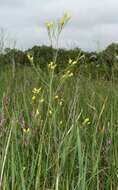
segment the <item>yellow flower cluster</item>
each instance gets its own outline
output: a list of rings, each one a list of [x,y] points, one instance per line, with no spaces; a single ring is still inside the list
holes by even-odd
[[[73,77],[71,76],[73,76],[73,72],[72,72],[68,70],[63,76],[63,78]]]
[[[71,76],[73,76],[73,72],[72,72],[69,70],[67,71],[66,72],[63,76],[63,78],[73,77]],[[78,60],[77,58],[74,62],[70,57],[68,61],[69,65],[73,65],[77,64]]]
[[[53,25],[53,21],[50,22],[52,23],[48,23],[48,20],[46,23],[47,28],[49,28]]]
[[[86,118],[82,123],[82,125],[90,124],[89,118]]]
[[[67,11],[64,16],[70,18],[72,18],[72,15],[69,16],[69,13]]]
[[[77,61],[72,61],[72,59],[69,59],[68,63],[69,61],[69,65],[70,64],[74,65],[77,64]]]
[[[32,96],[32,100],[35,100],[36,98],[36,94],[39,94],[41,90],[41,88],[37,88],[39,89],[35,88],[31,91],[35,94]]]
[[[35,88],[31,91],[35,94],[36,94],[40,93],[41,89],[42,88],[37,88],[39,89]]]
[[[58,100],[59,105],[62,106],[64,102],[63,98],[61,98],[57,95],[56,94],[54,98],[57,100]]]
[[[57,27],[53,22],[52,20],[49,24],[48,20],[46,23],[46,26],[48,34],[48,35],[51,45],[52,46],[54,42],[54,40],[58,41],[59,40],[59,36],[63,28],[63,27],[69,20],[72,16],[70,14],[70,17],[68,12],[66,12],[62,19],[61,19],[57,25]],[[52,69],[56,68],[54,67],[56,66],[51,66]]]
[[[30,128],[25,129],[24,130],[23,129],[24,133],[29,133],[30,132]]]
[[[73,16],[71,14],[70,17],[68,12],[67,11],[64,16],[60,21],[60,24],[63,25]]]
[[[68,12],[66,12],[64,16],[60,21],[61,26],[62,25],[66,23],[72,16],[71,14],[70,17]],[[52,25],[53,27],[53,21],[50,22],[50,24],[47,20],[46,25],[46,27],[49,29]]]
[[[50,64],[48,64],[48,68],[52,69],[53,71],[56,67],[56,63],[55,65],[54,62],[50,62]]]

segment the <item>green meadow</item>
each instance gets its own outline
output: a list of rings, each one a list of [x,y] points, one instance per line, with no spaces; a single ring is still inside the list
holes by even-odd
[[[58,56],[58,40],[64,24],[66,24],[71,17],[66,13],[64,17],[58,25],[56,39],[56,46],[57,50],[51,62],[45,63],[47,68],[45,72],[37,65],[33,64],[34,57],[27,55],[31,64],[22,66],[13,64],[11,65],[0,66],[0,153],[0,189],[3,190],[86,190],[118,190],[118,89],[117,78],[113,74],[110,81],[101,76],[92,78],[89,72],[85,74],[86,66],[76,73],[76,69],[77,62],[81,57],[73,59],[69,58],[66,68],[58,73],[55,72],[56,66],[56,60]],[[47,21],[46,26],[51,43],[54,35],[53,21],[49,24]]]

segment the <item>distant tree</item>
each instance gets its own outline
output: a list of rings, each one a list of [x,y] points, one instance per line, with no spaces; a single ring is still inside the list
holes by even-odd
[[[101,52],[100,56],[101,62],[111,67],[116,61],[117,63],[117,57],[115,56],[118,56],[118,44],[112,43],[102,52]]]

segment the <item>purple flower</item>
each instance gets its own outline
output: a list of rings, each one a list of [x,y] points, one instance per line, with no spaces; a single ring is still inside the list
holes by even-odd
[[[106,145],[110,145],[111,141],[110,140],[106,140]]]
[[[8,101],[6,96],[4,99],[3,97],[3,102],[6,104],[8,104]]]
[[[0,126],[2,126],[4,124],[5,120],[5,118],[3,118],[0,122]]]

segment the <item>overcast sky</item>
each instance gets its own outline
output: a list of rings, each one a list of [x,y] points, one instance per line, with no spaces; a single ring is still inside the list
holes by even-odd
[[[68,24],[65,27],[60,37],[60,47],[71,48],[78,47],[86,51],[102,50],[108,45],[112,42],[118,43],[118,0],[0,0],[0,28],[3,28],[8,37],[11,42],[15,41],[17,47],[23,50],[29,48],[33,47],[35,45],[43,45],[41,44],[49,45],[49,41],[46,29],[45,22],[48,21],[54,21],[55,23],[61,19],[67,10],[72,17]]]

